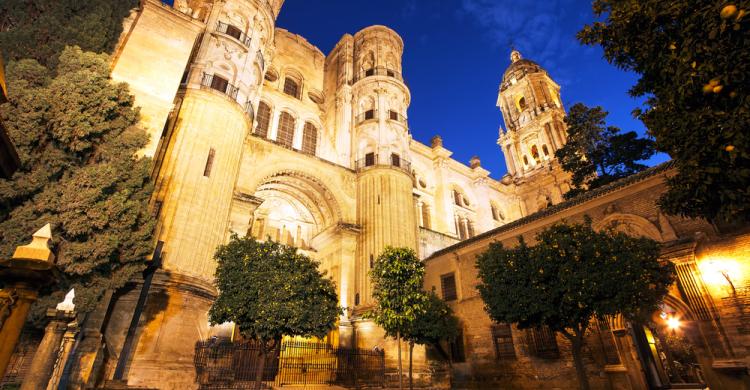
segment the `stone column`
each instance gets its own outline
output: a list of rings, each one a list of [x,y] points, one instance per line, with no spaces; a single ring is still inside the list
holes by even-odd
[[[46,390],[57,390],[62,377],[63,372],[71,352],[79,329],[77,321],[74,321],[67,324],[67,328],[62,341],[52,373],[51,377],[48,383]]]
[[[4,283],[4,287],[0,292],[0,379],[4,376],[8,364],[19,337],[31,305],[38,298],[38,288],[54,283],[58,277],[58,272],[54,264],[55,257],[48,246],[51,236],[51,226],[47,224],[33,235],[33,239],[30,244],[17,247],[10,260],[0,260],[0,278]]]
[[[65,311],[54,309],[49,309],[47,315],[50,320],[45,329],[45,333],[43,338],[36,350],[29,370],[21,386],[21,390],[34,390],[46,388],[56,362],[64,333],[67,329],[67,324],[75,317],[75,313],[71,311]]]

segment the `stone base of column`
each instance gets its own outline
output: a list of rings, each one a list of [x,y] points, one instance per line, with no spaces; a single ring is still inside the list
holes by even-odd
[[[138,325],[130,361],[126,367],[125,376],[127,385],[132,388],[185,389],[196,389],[194,360],[195,344],[212,336],[208,322],[208,311],[217,294],[213,285],[202,279],[160,271],[154,275],[147,302]]]

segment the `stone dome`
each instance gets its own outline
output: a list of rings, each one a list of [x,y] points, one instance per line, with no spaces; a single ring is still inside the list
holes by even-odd
[[[512,79],[518,80],[528,73],[546,73],[546,71],[539,65],[535,62],[522,57],[520,52],[516,50],[513,50],[510,55],[511,63],[504,73],[502,82],[501,89],[505,89],[510,83]]]

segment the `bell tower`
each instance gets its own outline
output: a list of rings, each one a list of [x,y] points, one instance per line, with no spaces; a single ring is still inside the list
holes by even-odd
[[[554,159],[554,152],[566,143],[566,133],[563,119],[565,114],[560,95],[560,86],[552,80],[543,68],[531,60],[523,58],[519,51],[513,50],[510,55],[511,63],[505,72],[499,90],[497,105],[501,111],[505,125],[505,131],[501,126],[498,143],[504,154],[509,175],[514,178],[524,178],[533,175],[544,167],[550,167]]]

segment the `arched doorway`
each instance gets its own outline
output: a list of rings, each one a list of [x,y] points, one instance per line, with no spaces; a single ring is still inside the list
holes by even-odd
[[[644,324],[633,324],[632,328],[634,341],[649,387],[655,389],[672,388],[701,389],[707,385],[700,360],[701,342],[700,330],[687,305],[676,297],[668,295],[659,307]]]

